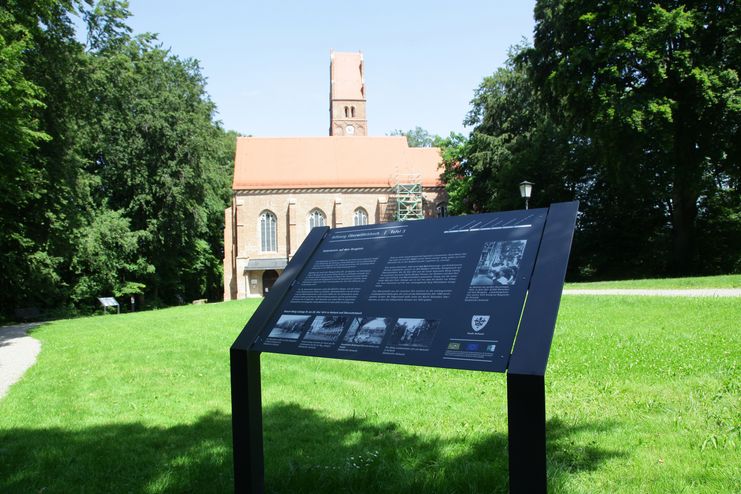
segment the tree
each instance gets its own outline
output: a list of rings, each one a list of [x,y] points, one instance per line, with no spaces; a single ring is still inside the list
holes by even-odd
[[[741,225],[732,218],[739,213],[739,121],[741,117],[741,96],[738,73],[740,13],[734,2],[722,0],[687,3],[674,1],[644,2],[629,0],[597,3],[585,0],[541,0],[536,4],[534,45],[525,55],[534,84],[541,90],[552,117],[588,140],[595,154],[595,172],[603,198],[601,208],[649,215],[647,238],[665,237],[667,228],[671,238],[671,273],[684,274],[709,269],[733,269],[733,263],[740,263],[739,254],[715,267],[704,266],[698,251],[699,225],[713,223],[718,214],[727,219],[723,238],[740,238]],[[635,225],[623,221],[618,226],[626,233],[637,230]]]
[[[77,231],[76,250],[71,263],[71,268],[75,276],[75,282],[71,292],[71,299],[77,306],[93,304],[97,296],[105,294],[120,296],[140,294],[145,285],[132,280],[142,279],[155,269],[137,254],[144,232],[131,232],[128,219],[119,212],[106,210],[99,212],[83,227]]]
[[[35,110],[43,107],[43,90],[25,75],[26,59],[25,55],[33,43],[32,34],[27,26],[23,25],[16,17],[16,13],[7,6],[2,6],[0,10],[0,72],[0,143],[0,164],[3,175],[0,184],[3,188],[0,196],[5,200],[13,199],[20,190],[10,187],[11,177],[22,176],[24,171],[17,169],[23,165],[24,153],[36,147],[40,141],[48,140],[49,136],[40,129]]]
[[[398,130],[398,129],[391,132],[387,135],[394,136],[406,136],[409,147],[433,147],[435,140],[440,136],[432,135],[426,130],[418,126],[417,125],[414,129],[406,131]]]
[[[217,298],[221,292],[223,211],[228,203],[235,135],[225,132],[213,118],[216,109],[205,92],[205,82],[197,62],[172,56],[149,34],[133,36],[126,22],[129,14],[126,1],[102,0],[98,3],[61,0],[9,1],[0,6],[0,207],[0,245],[3,254],[0,258],[0,312],[7,317],[16,307],[33,306],[52,308],[89,305],[99,293],[122,295],[146,292],[153,300],[175,301],[177,296]],[[69,15],[81,11],[89,27],[87,47],[76,40]]]
[[[22,263],[33,242],[28,237],[23,224],[19,224],[17,212],[31,203],[35,194],[33,184],[38,180],[38,171],[31,167],[26,160],[29,152],[36,148],[39,142],[50,137],[40,129],[36,111],[44,105],[41,99],[44,91],[25,75],[26,54],[33,42],[29,28],[18,19],[17,5],[0,6],[0,232],[0,248],[3,254],[0,258],[0,277],[3,287],[14,287],[12,280],[22,276]],[[13,292],[0,295],[3,307],[12,306],[17,298]]]
[[[107,0],[87,15],[90,34],[91,81],[88,99],[97,102],[86,139],[85,155],[89,157],[88,171],[101,180],[96,199],[130,219],[131,229],[142,232],[139,255],[154,267],[145,281],[155,299],[172,304],[178,297],[197,298],[220,292],[222,251],[223,211],[227,204],[230,172],[225,162],[233,159],[233,136],[227,136],[212,119],[216,108],[205,93],[205,82],[197,62],[189,59],[181,60],[155,44],[156,38],[151,35],[131,36],[119,19],[128,15],[118,2]]]
[[[453,211],[459,212],[516,209],[522,207],[518,184],[526,179],[536,183],[536,189],[533,195],[533,206],[546,205],[550,202],[574,199],[577,185],[584,174],[584,159],[578,154],[583,149],[573,137],[542,112],[538,92],[529,79],[524,67],[515,58],[524,48],[516,45],[511,51],[505,66],[484,79],[474,95],[471,110],[463,123],[474,128],[467,140],[459,136],[451,142],[441,141],[446,167],[448,189]]]
[[[75,40],[69,17],[78,4],[70,1],[44,0],[33,2],[11,1],[0,6],[0,89],[2,93],[0,135],[0,220],[2,252],[0,275],[4,289],[0,296],[0,311],[6,313],[20,305],[60,305],[64,300],[69,290],[68,261],[73,249],[73,232],[79,225],[81,212],[85,209],[85,177],[81,176],[74,135],[77,124],[74,117],[79,95],[75,81],[82,63],[82,48]]]
[[[477,183],[475,171],[469,164],[468,158],[469,152],[469,141],[463,134],[451,132],[447,138],[440,138],[435,145],[441,149],[442,161],[441,165],[443,169],[441,175],[441,180],[445,185],[448,196],[448,212],[452,215],[458,215],[478,211],[478,207],[472,199],[475,195],[472,191],[473,186]]]

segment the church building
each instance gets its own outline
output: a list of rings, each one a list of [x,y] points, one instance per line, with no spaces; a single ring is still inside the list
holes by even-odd
[[[446,215],[446,195],[439,177],[440,152],[438,148],[410,148],[404,136],[372,137],[368,135],[363,57],[361,53],[332,52],[330,66],[329,137],[238,137],[236,148],[232,204],[225,212],[224,300],[265,296],[312,227],[318,226],[343,227],[435,217]]]

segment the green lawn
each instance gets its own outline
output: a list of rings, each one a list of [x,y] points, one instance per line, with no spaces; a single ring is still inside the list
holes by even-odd
[[[612,281],[581,283],[568,283],[565,288],[593,289],[610,288],[662,289],[683,289],[706,288],[741,288],[741,275],[735,275],[711,276],[704,277],[682,278],[648,279]]]
[[[39,361],[0,403],[0,493],[230,492],[232,483],[228,348],[255,307],[251,300],[116,316],[102,316],[48,323],[33,333],[43,343]],[[739,367],[741,352],[741,302],[737,299],[687,299],[620,297],[567,297],[563,301],[547,376],[548,424],[548,470],[551,493],[737,493],[741,491]],[[507,492],[506,408],[504,375],[265,354],[263,358],[263,397],[267,488],[269,492],[432,493]]]

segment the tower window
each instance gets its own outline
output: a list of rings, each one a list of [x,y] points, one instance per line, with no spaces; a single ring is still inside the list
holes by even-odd
[[[344,114],[346,118],[349,117],[349,110],[348,106],[345,106],[344,109]]]
[[[353,105],[351,108],[351,117],[355,118],[355,108]]]
[[[309,215],[309,229],[312,229],[316,227],[325,226],[326,222],[326,217],[324,213],[320,209],[316,208],[311,211]]]
[[[269,211],[263,211],[260,216],[261,251],[266,252],[273,252],[277,251],[277,235],[276,230],[277,220],[275,214]]]
[[[354,225],[357,226],[368,225],[368,215],[365,209],[359,207],[354,211],[353,222]]]

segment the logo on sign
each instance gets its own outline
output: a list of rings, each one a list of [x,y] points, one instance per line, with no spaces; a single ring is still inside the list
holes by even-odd
[[[490,315],[473,315],[471,322],[471,326],[474,331],[477,332],[484,328],[487,324],[490,318]]]

